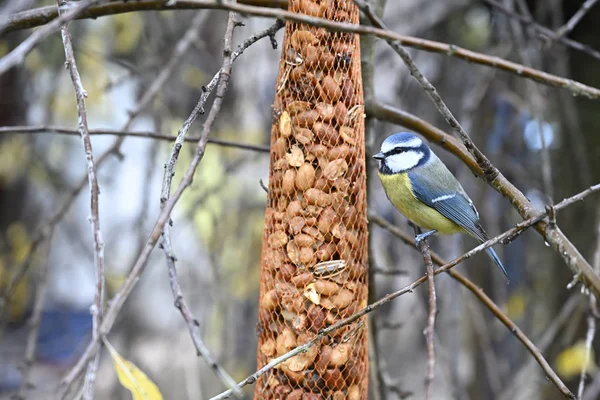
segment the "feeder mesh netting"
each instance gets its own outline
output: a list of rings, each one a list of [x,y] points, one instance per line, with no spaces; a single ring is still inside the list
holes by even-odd
[[[364,129],[364,107],[361,76],[359,38],[356,34],[336,32],[292,22],[287,22],[273,111],[269,186],[262,254],[258,324],[258,367],[306,342],[324,328],[350,316],[367,305],[367,237]],[[305,352],[295,356],[268,372],[256,382],[255,399],[367,399],[367,320],[363,318],[332,333]],[[290,0],[288,10],[341,22],[359,23],[359,12],[352,0]]]

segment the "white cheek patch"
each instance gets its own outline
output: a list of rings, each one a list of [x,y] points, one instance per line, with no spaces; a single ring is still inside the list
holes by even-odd
[[[400,143],[396,143],[386,142],[382,143],[381,151],[382,153],[386,153],[397,147],[408,148],[417,148],[421,146],[422,144],[422,140],[416,137],[413,138],[405,142]]]
[[[392,172],[396,173],[405,171],[410,169],[416,166],[424,155],[422,152],[414,151],[408,151],[406,152],[389,156],[384,160]]]

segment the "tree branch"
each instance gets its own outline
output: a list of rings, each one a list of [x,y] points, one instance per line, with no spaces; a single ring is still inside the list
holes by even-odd
[[[93,19],[104,16],[114,15],[131,12],[144,11],[185,10],[196,9],[222,9],[218,1],[209,1],[202,3],[189,4],[189,2],[180,0],[172,2],[167,2],[163,0],[144,0],[142,1],[126,1],[124,2],[112,1],[108,3],[90,7],[76,16],[74,19]],[[56,7],[50,6],[46,6],[12,14],[0,16],[0,33],[33,28],[46,24],[54,20],[58,15]],[[239,3],[248,5],[287,9],[287,0],[240,0]]]
[[[80,135],[76,129],[57,126],[5,126],[0,128],[0,134],[51,134]],[[164,141],[173,141],[178,137],[164,133],[152,131],[128,131],[108,129],[89,129],[90,135],[95,136],[111,135],[121,137],[127,137],[149,139],[154,139]],[[269,146],[258,145],[227,140],[216,138],[209,138],[207,143],[225,147],[229,147],[258,152],[269,153],[270,151]],[[190,137],[186,136],[183,142],[190,143],[197,143],[198,137]]]
[[[101,234],[99,212],[99,188],[90,135],[88,130],[87,113],[85,105],[86,91],[84,90],[74,55],[71,37],[66,24],[61,27],[61,33],[66,61],[65,65],[69,72],[73,84],[77,102],[78,122],[78,129],[83,143],[87,164],[88,183],[90,190],[90,220],[94,245],[94,258],[96,285],[94,304],[91,309],[93,325],[92,334],[93,339],[98,341],[100,337],[100,326],[102,321],[105,293],[104,248],[104,242]],[[89,363],[85,377],[83,400],[93,400],[96,373],[100,359],[100,350]]]
[[[562,38],[568,35],[593,6],[599,1],[597,0],[586,0],[582,5],[576,13],[560,28],[556,32],[559,37]]]

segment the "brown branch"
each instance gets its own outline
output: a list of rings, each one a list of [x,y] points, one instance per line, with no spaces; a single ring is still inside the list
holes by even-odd
[[[75,19],[93,19],[104,16],[114,15],[131,12],[144,11],[183,10],[198,9],[218,9],[222,8],[216,1],[192,4],[186,1],[181,1],[167,2],[163,0],[147,0],[145,1],[131,1],[119,2],[115,1],[95,6],[90,7],[78,15]],[[0,16],[0,33],[33,28],[46,24],[54,20],[58,15],[56,7],[51,6],[47,6],[12,14]],[[239,3],[248,5],[270,7],[287,9],[287,0],[240,0]]]
[[[552,369],[539,350],[535,345],[505,313],[474,283],[466,277],[458,272],[448,268],[447,273],[454,279],[459,282],[468,289],[491,311],[493,315],[505,325],[509,330],[525,347],[532,355],[544,371],[546,375],[567,398],[574,398],[573,394],[568,390],[564,384]],[[414,238],[412,237],[373,212],[369,212],[369,220],[384,229],[410,246],[414,248]],[[431,257],[435,263],[444,267],[449,264],[441,258],[438,254],[431,252]],[[439,268],[436,272],[436,275],[441,268]]]
[[[508,198],[511,203],[524,219],[539,218],[535,228],[563,259],[575,275],[580,278],[592,289],[596,296],[600,298],[600,277],[593,270],[589,264],[576,248],[560,230],[559,228],[542,220],[545,215],[535,208],[523,193],[500,173],[496,178],[489,184],[502,195]],[[405,126],[414,130],[455,155],[477,175],[482,176],[483,172],[480,166],[464,147],[460,141],[441,130],[411,114],[396,109],[390,106],[374,103],[365,105],[366,114],[378,119]]]
[[[290,12],[283,10],[217,1],[203,0],[179,0],[171,6],[163,0],[141,0],[122,3],[108,3],[102,13],[97,11],[94,18],[121,12],[141,11],[146,8],[151,9],[165,10],[169,8],[185,9],[202,8],[224,9],[250,15],[289,20],[326,28],[333,31],[350,32],[365,35],[373,35],[383,39],[396,40],[404,46],[454,57],[473,63],[499,69],[547,85],[567,89],[575,95],[579,95],[594,99],[600,98],[600,89],[595,88],[570,79],[564,78],[500,58],[465,49],[454,45],[397,34],[391,31],[372,27],[332,21],[325,19]],[[20,26],[33,21],[31,16],[23,16],[19,18],[13,18],[11,25]],[[38,22],[42,24],[43,20]]]
[[[64,127],[54,126],[4,126],[0,128],[0,134],[52,134],[79,135],[77,130]],[[129,137],[147,139],[153,139],[165,141],[174,141],[178,136],[152,131],[128,131],[109,129],[89,129],[90,135],[95,136],[109,135],[121,137]],[[216,138],[209,138],[207,143],[221,146],[235,148],[252,151],[268,153],[270,150],[268,146],[258,145],[225,140]],[[189,143],[197,143],[198,137],[189,137],[185,136],[184,142]]]
[[[186,323],[198,355],[202,357],[215,374],[226,387],[233,389],[237,397],[242,397],[242,391],[236,388],[236,382],[224,368],[215,361],[203,341],[198,328],[199,324],[192,314],[187,305],[177,278],[177,272],[175,263],[176,257],[172,248],[170,232],[172,223],[166,223],[162,235],[161,246],[165,254],[172,292],[175,299],[175,305],[179,310]],[[215,76],[202,95],[198,103],[179,131],[168,161],[165,166],[160,201],[162,210],[170,196],[172,180],[182,144],[191,126],[203,109],[208,96],[204,93],[210,93],[218,83],[223,82],[227,73],[231,70],[232,59],[231,55],[233,30],[238,24],[236,15],[232,12],[229,16],[223,41],[224,45],[223,52],[223,63],[221,69]],[[195,21],[201,22],[200,17],[196,17]]]
[[[83,143],[87,164],[87,173],[90,192],[90,216],[89,220],[91,225],[94,245],[94,258],[96,285],[94,304],[91,310],[93,322],[92,336],[94,340],[100,340],[99,331],[102,320],[105,292],[104,249],[104,242],[101,234],[99,212],[99,188],[90,135],[88,130],[87,115],[85,104],[86,92],[83,86],[74,55],[71,37],[66,24],[61,27],[61,33],[66,62],[65,64],[70,74],[76,96],[78,117],[78,129]],[[95,355],[94,359],[89,362],[85,378],[83,398],[89,400],[93,399],[96,374],[100,359],[100,350]]]
[[[589,46],[568,38],[558,32],[556,32],[536,22],[536,21],[529,17],[521,15],[500,3],[493,0],[484,0],[485,2],[494,7],[495,10],[501,12],[509,17],[519,21],[522,24],[527,25],[546,37],[556,41],[566,46],[584,53],[600,61],[600,52],[594,49]],[[596,0],[591,0],[595,2]]]
[[[51,34],[55,32],[64,24],[82,14],[87,9],[101,0],[84,0],[74,8],[62,14],[57,18],[48,24],[37,30],[32,34],[18,46],[0,59],[0,76],[16,65],[24,61],[26,55],[38,44]],[[4,22],[0,19],[0,34]],[[53,7],[56,11],[58,13],[57,7]]]
[[[418,249],[421,253],[426,266],[426,272],[428,287],[428,309],[427,325],[425,333],[427,346],[427,372],[425,380],[425,399],[427,400],[432,398],[433,383],[435,374],[435,345],[434,341],[435,337],[435,322],[437,309],[436,300],[436,294],[434,280],[434,268],[427,239],[418,242]],[[416,232],[421,230],[415,227]]]

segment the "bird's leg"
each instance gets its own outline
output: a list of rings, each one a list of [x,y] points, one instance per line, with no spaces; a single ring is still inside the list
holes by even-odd
[[[437,230],[433,230],[429,231],[416,235],[415,240],[415,244],[418,248],[419,243],[430,236],[431,236],[436,233],[437,233]]]

